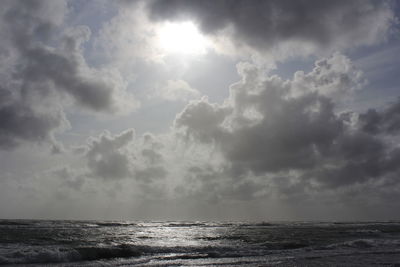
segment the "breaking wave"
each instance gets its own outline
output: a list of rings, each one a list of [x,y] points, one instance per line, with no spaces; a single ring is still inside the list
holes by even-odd
[[[36,263],[58,263],[101,260],[119,258],[128,258],[139,257],[145,255],[173,254],[169,256],[163,256],[165,260],[174,259],[220,258],[225,257],[231,257],[252,256],[244,251],[238,251],[234,249],[225,247],[178,247],[140,246],[123,244],[109,247],[75,247],[77,248],[33,246],[10,249],[6,254],[4,251],[0,253],[0,264],[13,264]]]

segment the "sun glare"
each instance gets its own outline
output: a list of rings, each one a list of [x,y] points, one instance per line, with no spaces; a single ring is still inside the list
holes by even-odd
[[[159,42],[160,47],[168,53],[191,54],[204,54],[206,51],[209,44],[208,40],[201,34],[195,25],[191,22],[182,22],[180,23],[167,23],[160,27],[158,34]]]

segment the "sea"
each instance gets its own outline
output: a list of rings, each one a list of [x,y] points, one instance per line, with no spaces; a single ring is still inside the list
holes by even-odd
[[[393,266],[400,267],[400,221],[373,222],[214,222],[192,221],[82,221],[60,220],[0,220],[0,265],[5,266]]]

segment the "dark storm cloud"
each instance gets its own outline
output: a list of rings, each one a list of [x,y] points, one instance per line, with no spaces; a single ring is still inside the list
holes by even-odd
[[[60,127],[67,126],[67,122],[63,112],[56,108],[45,111],[38,111],[22,100],[16,99],[12,95],[10,91],[5,89],[0,88],[0,148],[7,149],[15,147],[17,145],[23,140],[35,142],[43,142],[52,139],[52,132]]]
[[[394,135],[398,133],[400,129],[400,98],[395,102],[393,103],[380,112],[375,109],[369,109],[366,113],[360,114],[359,119],[363,130],[369,133],[374,134],[382,133]]]
[[[295,42],[312,46],[318,49],[330,49],[347,48],[354,45],[369,44],[382,40],[393,20],[393,14],[387,1],[379,1],[346,0],[332,1],[305,0],[297,1],[284,0],[268,1],[258,0],[252,1],[236,0],[197,1],[177,0],[159,0],[149,2],[148,6],[150,17],[154,20],[195,20],[199,25],[201,30],[208,34],[217,35],[227,28],[237,45],[245,44],[257,49],[265,50],[286,42]]]
[[[29,59],[21,70],[15,77],[21,79],[25,90],[30,90],[30,85],[36,83],[42,83],[51,82],[55,88],[47,88],[43,85],[41,90],[48,90],[55,89],[66,93],[74,98],[77,103],[85,107],[98,111],[105,110],[111,111],[112,107],[112,89],[110,88],[98,78],[90,75],[89,70],[85,73],[83,64],[79,50],[65,52],[65,55],[57,53],[49,49],[42,47],[36,47],[24,51],[23,57]],[[76,42],[76,39],[72,39],[68,42]],[[75,49],[79,47],[74,45]]]
[[[325,182],[330,184],[341,185],[364,182],[374,178],[381,178],[389,176],[397,175],[400,170],[400,159],[399,148],[391,142],[384,141],[390,137],[397,137],[399,129],[399,122],[400,110],[399,99],[396,102],[388,104],[387,107],[380,111],[371,109],[364,113],[358,115],[356,130],[342,135],[338,140],[334,152],[336,163],[329,168],[320,168],[313,175],[320,178]]]
[[[67,125],[62,106],[66,104],[66,99],[71,99],[79,106],[96,111],[113,112],[117,110],[119,98],[123,94],[124,86],[121,78],[105,70],[95,69],[88,66],[83,56],[82,44],[90,38],[90,30],[84,26],[68,29],[62,29],[64,17],[68,11],[67,3],[63,1],[2,1],[0,36],[2,40],[0,47],[0,58],[2,62],[0,69],[1,94],[0,105],[0,147],[12,147],[23,141],[30,141],[39,142],[53,139],[54,131]]]
[[[33,99],[25,94],[35,95],[31,91],[38,87],[32,86],[28,86],[20,76],[20,70],[23,69],[20,51],[25,52],[24,47],[35,42],[49,38],[49,34],[53,28],[60,24],[64,15],[64,10],[65,6],[63,2],[51,1],[48,6],[42,6],[41,1],[3,1],[2,4],[0,34],[2,41],[0,44],[0,57],[2,61],[2,65],[0,68],[0,80],[2,84],[0,91],[0,148],[11,148],[17,145],[22,141],[42,142],[51,139],[54,131],[59,128],[66,125],[66,120],[62,111],[59,107],[55,106],[36,108],[34,105],[39,103],[31,100]],[[46,14],[47,8],[52,9],[52,13]],[[26,90],[26,94],[22,92]]]
[[[331,63],[330,67],[321,72],[321,61],[317,62],[314,70],[307,74],[296,74],[292,81],[284,81],[277,76],[265,77],[251,64],[239,66],[239,73],[242,77],[241,81],[231,86],[230,100],[222,105],[208,103],[206,99],[190,103],[175,120],[175,126],[189,138],[200,143],[214,146],[223,156],[226,161],[225,168],[217,170],[214,177],[228,176],[232,178],[231,182],[240,181],[252,174],[259,177],[275,175],[294,177],[300,177],[311,186],[317,185],[329,188],[334,188],[346,185],[368,182],[372,179],[381,179],[400,170],[400,163],[397,149],[385,141],[385,139],[366,132],[363,125],[365,119],[361,115],[360,120],[349,120],[348,115],[337,114],[333,100],[326,93],[326,88],[335,89],[340,92],[351,91],[357,84],[359,73],[353,71],[349,61],[337,60],[344,56],[336,54],[331,58],[322,61]],[[388,118],[396,118],[397,103],[382,112]],[[199,179],[204,180],[200,174]],[[344,61],[346,66],[341,65]]]
[[[390,155],[392,148],[388,146],[381,140],[357,130],[353,133],[349,130],[344,132],[337,140],[333,140],[333,144],[330,149],[331,149],[319,166],[316,167],[305,174],[328,186],[336,187],[358,183],[362,183],[366,182],[372,178],[380,179],[385,175],[393,170],[393,168],[387,168],[387,164],[393,160]]]
[[[20,57],[17,65],[17,69],[14,69],[13,78],[21,81],[23,93],[32,90],[32,84],[38,84],[38,90],[59,90],[68,94],[74,98],[78,103],[95,110],[111,110],[113,89],[103,82],[101,77],[96,77],[89,72],[91,72],[82,56],[82,43],[88,40],[90,36],[90,32],[89,28],[83,26],[67,31],[62,38],[60,46],[56,49],[45,44],[56,37],[57,24],[55,24],[51,14],[54,10],[46,6],[47,1],[15,1],[5,13],[3,17],[4,27],[8,32],[8,37],[10,41],[9,45],[16,49],[15,53]],[[62,5],[63,1],[58,1],[60,6],[58,12],[58,16],[64,17],[63,13],[67,12],[66,6]]]

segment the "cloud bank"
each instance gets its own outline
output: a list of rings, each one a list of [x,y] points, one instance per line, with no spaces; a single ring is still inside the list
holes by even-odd
[[[383,1],[361,1],[357,0],[324,2],[318,1],[266,1],[224,0],[212,1],[158,0],[148,2],[149,15],[152,20],[159,21],[194,20],[205,34],[218,37],[222,35],[230,39],[238,49],[246,47],[259,51],[273,53],[280,59],[293,55],[311,54],[315,53],[345,49],[357,46],[375,44],[384,40],[394,21],[394,15],[389,2]]]
[[[177,116],[170,131],[164,135],[145,134],[136,138],[132,129],[117,135],[106,133],[90,140],[85,149],[86,171],[82,171],[87,179],[97,179],[108,182],[132,183],[137,193],[150,201],[156,201],[161,196],[166,201],[190,201],[215,204],[273,200],[301,202],[316,198],[333,199],[337,203],[348,200],[349,194],[355,195],[367,203],[371,202],[363,192],[376,191],[368,195],[381,201],[399,191],[400,185],[396,179],[400,170],[400,149],[396,143],[397,137],[399,110],[397,101],[380,110],[370,109],[362,114],[336,108],[346,95],[350,96],[364,84],[362,73],[355,69],[350,59],[336,52],[331,57],[317,60],[313,69],[309,73],[296,72],[291,80],[284,80],[276,75],[269,76],[255,64],[241,63],[236,66],[241,79],[230,86],[230,96],[222,103],[212,103],[205,97],[189,102]]]
[[[387,140],[387,135],[395,132],[398,117],[397,102],[381,112],[370,110],[364,114],[346,113],[339,113],[335,109],[335,103],[329,95],[339,91],[342,95],[356,88],[361,74],[354,70],[350,61],[340,54],[335,54],[333,57],[317,61],[314,69],[309,73],[297,72],[292,80],[285,81],[277,76],[263,77],[254,65],[244,64],[238,66],[242,80],[231,86],[229,99],[223,104],[211,104],[205,99],[190,103],[176,118],[174,126],[183,131],[183,137],[199,143],[212,146],[223,155],[225,161],[223,171],[229,174],[218,173],[214,176],[245,177],[253,174],[261,179],[273,176],[284,176],[299,179],[309,187],[315,189],[323,187],[332,188],[383,179],[388,175],[393,175],[398,172],[398,154],[399,148]]]

